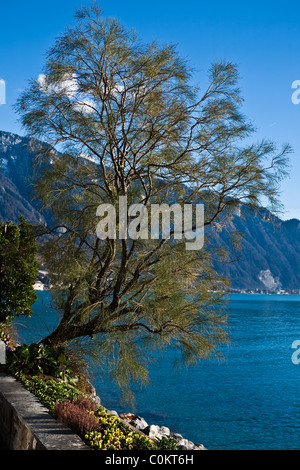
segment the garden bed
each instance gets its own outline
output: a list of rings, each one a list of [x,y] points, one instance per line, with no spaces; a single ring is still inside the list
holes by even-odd
[[[56,420],[49,414],[48,409],[41,404],[21,383],[14,378],[4,373],[0,373],[0,439],[7,450],[88,450],[89,448],[81,439],[62,423]]]
[[[143,418],[137,417],[130,413],[123,417],[118,415],[115,411],[109,411],[100,405],[100,399],[96,395],[89,381],[68,356],[63,348],[53,349],[42,344],[20,345],[12,348],[8,343],[6,372],[11,375],[1,377],[2,388],[7,391],[8,383],[17,390],[16,409],[9,402],[9,397],[14,396],[14,392],[8,397],[4,395],[2,399],[2,414],[5,415],[5,410],[11,410],[5,420],[7,424],[5,429],[0,430],[0,438],[12,437],[12,441],[20,439],[13,437],[20,432],[14,428],[14,422],[25,423],[20,434],[30,435],[25,443],[5,442],[12,448],[25,448],[30,449],[43,448],[44,444],[34,432],[30,434],[32,419],[34,424],[45,422],[42,429],[46,432],[51,423],[56,422],[60,429],[58,434],[63,434],[62,429],[76,435],[76,442],[80,442],[80,447],[97,450],[204,450],[203,445],[196,445],[178,434],[171,433],[169,429],[164,426],[148,425]],[[38,406],[41,414],[36,414]],[[38,428],[38,434],[43,432]],[[56,433],[51,431],[52,436]]]

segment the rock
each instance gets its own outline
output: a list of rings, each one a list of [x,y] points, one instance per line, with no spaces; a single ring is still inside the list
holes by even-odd
[[[186,439],[182,438],[183,439],[178,440],[178,444],[180,448],[181,449],[185,449],[187,445],[187,441],[188,442]]]
[[[101,405],[101,400],[99,396],[98,395],[94,395],[94,397],[92,398],[95,403],[97,406],[98,407],[102,406]]]
[[[142,431],[151,439],[160,439],[163,437],[170,436],[170,429],[164,426],[152,425],[148,426]]]
[[[188,450],[193,450],[194,448],[194,443],[192,441],[188,441]]]
[[[159,433],[161,437],[170,436],[170,429],[164,426],[161,426],[159,430]]]
[[[119,415],[120,418],[126,420],[130,421],[137,416],[133,415],[135,414],[129,413],[123,413]]]
[[[208,450],[201,444],[195,444],[193,450]]]
[[[86,379],[85,386],[87,389],[87,397],[94,401],[98,407],[101,405],[101,400],[99,396],[98,396],[95,388],[86,378],[85,381]]]
[[[143,432],[151,439],[154,439],[158,437],[159,433],[160,426],[154,425],[150,425],[146,427]]]
[[[165,426],[160,426],[152,424],[148,425],[144,418],[137,416],[132,413],[123,413],[119,415],[114,409],[108,412],[113,416],[115,416],[127,421],[129,425],[146,435],[153,440],[159,440],[165,437],[170,437],[176,440],[180,450],[208,450],[201,444],[195,444],[187,439],[183,438],[182,434],[171,432],[169,428]]]
[[[179,441],[184,438],[183,437],[181,434],[171,432],[170,434],[172,438],[173,438],[177,441]]]
[[[142,417],[136,416],[130,421],[129,425],[130,423],[133,426],[137,429],[141,431],[148,427],[148,424]]]
[[[179,440],[178,443],[180,450],[192,450],[194,447],[194,443],[183,438],[184,439]]]

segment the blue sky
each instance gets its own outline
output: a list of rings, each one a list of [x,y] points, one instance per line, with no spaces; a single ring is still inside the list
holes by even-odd
[[[295,217],[300,218],[300,105],[292,103],[292,83],[300,78],[300,4],[299,0],[273,1],[265,0],[246,2],[237,1],[165,0],[132,0],[98,1],[105,16],[114,16],[129,27],[133,27],[143,40],[175,43],[183,56],[187,58],[195,70],[195,77],[200,86],[204,88],[207,80],[207,71],[212,61],[224,59],[238,64],[241,78],[240,85],[245,101],[243,111],[259,130],[253,140],[258,140],[264,137],[275,140],[278,144],[289,142],[295,150],[291,158],[291,177],[282,183],[282,201],[285,207],[284,219]],[[0,78],[6,81],[6,104],[0,107],[0,130],[24,134],[11,107],[30,78],[35,78],[41,73],[44,62],[45,53],[68,24],[73,22],[74,11],[82,5],[89,5],[88,1],[66,0],[43,2],[39,0],[14,0],[0,4]]]

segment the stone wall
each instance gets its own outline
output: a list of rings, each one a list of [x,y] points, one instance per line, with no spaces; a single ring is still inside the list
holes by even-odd
[[[45,407],[41,405],[37,399],[12,377],[0,372],[0,439],[9,450],[90,450],[79,437],[61,423],[52,418]]]

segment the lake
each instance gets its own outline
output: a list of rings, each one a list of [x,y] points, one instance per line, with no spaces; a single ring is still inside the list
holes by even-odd
[[[207,449],[230,450],[300,450],[300,367],[297,363],[297,350],[292,348],[292,344],[300,338],[300,295],[283,295],[235,294],[230,297],[228,307],[231,344],[223,349],[224,361],[203,361],[190,368],[175,369],[169,353],[162,359],[151,366],[150,373],[151,386],[142,390],[136,389],[136,404],[135,413],[144,417],[149,424],[165,425],[175,432],[196,443],[202,443]],[[57,321],[55,312],[48,308],[49,300],[49,292],[41,291],[34,306],[34,315],[28,319],[19,318],[16,324],[21,342],[27,343],[41,339],[53,329]],[[106,378],[96,378],[94,385],[104,407],[118,411],[133,411],[129,407],[121,405],[119,392],[113,384]]]

